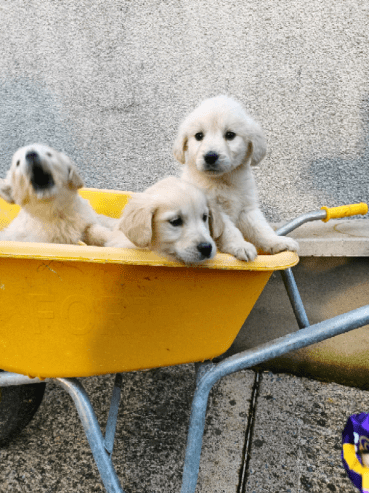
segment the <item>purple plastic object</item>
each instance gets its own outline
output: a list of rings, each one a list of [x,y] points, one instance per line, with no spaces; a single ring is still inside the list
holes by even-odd
[[[369,414],[365,413],[360,413],[349,417],[342,434],[342,443],[343,447],[342,454],[342,461],[348,475],[353,484],[363,493],[369,493],[369,469],[363,463],[363,456],[369,453]],[[369,455],[367,455],[368,458],[365,462],[369,462]]]

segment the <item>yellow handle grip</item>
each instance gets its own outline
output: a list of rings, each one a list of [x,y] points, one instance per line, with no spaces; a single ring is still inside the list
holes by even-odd
[[[322,210],[325,210],[327,215],[325,219],[322,219],[323,222],[326,222],[331,219],[336,218],[341,218],[360,214],[365,215],[368,211],[368,205],[362,202],[362,203],[346,205],[341,206],[337,207],[329,208],[325,206],[321,207]]]

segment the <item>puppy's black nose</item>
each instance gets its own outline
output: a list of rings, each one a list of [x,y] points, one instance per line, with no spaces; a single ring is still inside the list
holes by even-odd
[[[42,160],[39,154],[36,151],[32,150],[27,152],[25,156],[29,171],[30,175],[30,180],[33,187],[35,191],[39,191],[52,188],[55,184],[53,177],[49,170],[43,165]]]
[[[197,245],[197,247],[198,251],[206,258],[210,258],[212,251],[212,245],[209,243],[204,242]]]
[[[39,164],[40,162],[40,158],[37,152],[35,151],[28,151],[26,154],[26,161],[30,164]]]
[[[213,152],[208,152],[204,157],[205,162],[210,165],[213,165],[218,160],[219,156],[217,153]]]

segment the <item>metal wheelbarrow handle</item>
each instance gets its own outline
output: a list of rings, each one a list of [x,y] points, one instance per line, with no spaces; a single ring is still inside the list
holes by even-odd
[[[332,219],[337,219],[357,215],[365,215],[368,211],[368,205],[362,201],[361,203],[345,205],[336,207],[329,208],[323,205],[319,211],[309,212],[301,215],[295,219],[290,221],[276,231],[277,235],[285,235],[294,230],[303,224],[310,221],[319,220],[326,222]]]

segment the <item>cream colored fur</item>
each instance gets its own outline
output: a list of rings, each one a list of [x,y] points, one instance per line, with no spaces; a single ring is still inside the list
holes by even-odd
[[[142,193],[134,194],[124,209],[120,222],[115,232],[116,236],[114,240],[107,242],[106,246],[131,248],[128,242],[139,248],[147,248],[188,264],[197,263],[209,258],[213,258],[216,252],[216,246],[211,235],[217,237],[221,235],[223,228],[220,212],[206,198],[204,193],[197,187],[174,177],[168,177],[158,182]]]
[[[181,123],[173,149],[174,155],[179,162],[185,165],[182,178],[202,188],[211,199],[215,199],[223,211],[224,230],[217,242],[220,251],[229,253],[242,260],[251,261],[257,256],[257,249],[266,253],[275,253],[285,250],[298,250],[298,243],[291,238],[277,236],[259,208],[256,187],[251,166],[259,163],[266,155],[266,143],[261,127],[249,117],[238,102],[228,96],[218,96],[204,101]]]
[[[65,155],[47,146],[39,144],[34,144],[19,149],[14,155],[6,179],[0,181],[0,196],[9,203],[17,203],[21,208],[19,215],[0,234],[0,240],[73,244],[83,242],[89,245],[103,246],[105,237],[108,231],[103,225],[109,222],[108,218],[99,215],[93,210],[88,201],[80,197],[77,190],[83,186],[83,182],[71,160]]]

